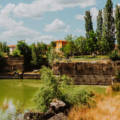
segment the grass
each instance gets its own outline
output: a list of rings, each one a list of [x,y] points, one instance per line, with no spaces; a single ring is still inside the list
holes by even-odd
[[[17,104],[18,102],[23,105],[24,108],[30,108],[30,109],[34,107],[34,104],[32,100],[33,97],[39,88],[41,84],[42,85],[40,80],[0,80],[0,107],[2,106],[5,100],[5,99],[9,101],[10,100],[12,100],[14,104]],[[68,90],[67,88],[65,91],[66,93],[71,95],[83,89],[90,91],[93,91],[100,94],[104,94],[106,89],[106,87],[102,86],[96,86],[80,85],[76,85],[72,86],[72,89]]]
[[[86,61],[92,61],[105,60],[109,60],[109,56],[103,56],[99,55],[94,57],[90,55],[82,55],[80,56],[75,56],[68,59],[62,59],[61,62],[69,62],[67,61],[73,62]]]
[[[67,89],[64,91],[69,94],[73,94],[79,92],[81,90],[92,91],[98,94],[105,94],[106,90],[107,87],[105,86],[89,85],[73,85],[71,91]]]
[[[94,108],[80,107],[76,106],[73,108],[71,110],[69,114],[69,120],[119,120],[120,118],[120,94],[118,95],[113,97],[111,96],[104,96],[104,98],[102,100],[98,101],[96,101],[97,103],[96,107]]]

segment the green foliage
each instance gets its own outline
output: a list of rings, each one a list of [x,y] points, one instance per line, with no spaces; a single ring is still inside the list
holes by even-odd
[[[31,63],[34,68],[40,68],[41,66],[42,65],[46,63],[44,62],[48,62],[46,60],[46,56],[47,46],[43,43],[38,43],[36,44],[32,44],[31,47],[31,54],[32,58]]]
[[[116,33],[116,37],[118,45],[119,50],[120,48],[120,6],[117,5],[116,7],[115,14],[115,19]]]
[[[60,58],[59,54],[57,53],[53,47],[49,48],[49,50],[47,52],[47,59],[50,66],[52,66],[55,61],[56,60]]]
[[[1,67],[0,72],[4,72],[4,67],[7,65],[6,60],[4,57],[4,54],[1,50],[0,53],[0,69]]]
[[[40,70],[41,78],[41,80],[43,84],[43,86],[41,86],[39,90],[34,99],[35,102],[37,106],[37,109],[42,110],[40,111],[45,112],[48,108],[51,101],[55,98],[59,99],[64,101],[65,97],[62,93],[61,90],[61,89],[65,87],[68,82],[66,81],[70,80],[69,81],[71,80],[67,77],[63,76],[58,77],[54,75],[51,69],[44,67]]]
[[[116,73],[116,77],[119,81],[120,79],[120,71],[119,69]]]
[[[71,42],[75,39],[73,38],[72,34],[69,35],[68,34],[65,38],[66,41]]]
[[[94,94],[91,92],[85,91],[87,90],[82,90],[74,92],[73,93],[74,89],[72,88],[75,88],[71,85],[72,83],[72,79],[64,75],[62,76],[55,76],[52,71],[51,69],[44,67],[43,67],[40,72],[41,76],[41,81],[43,84],[40,88],[35,97],[34,98],[35,104],[36,102],[37,109],[38,109],[42,112],[44,112],[48,110],[49,106],[51,101],[56,98],[61,100],[65,102],[66,104],[71,105],[80,104],[89,105],[89,103],[92,99],[91,98]]]
[[[20,52],[21,56],[22,54],[24,58],[24,68],[25,70],[29,70],[31,67],[31,66],[30,62],[32,58],[31,55],[31,50],[29,46],[24,42],[26,41],[19,41],[17,44],[17,48]]]
[[[89,37],[86,42],[87,50],[89,54],[96,53],[97,49],[97,43],[96,34],[92,31],[89,32]]]
[[[94,30],[93,29],[92,17],[90,11],[86,11],[85,16],[85,22],[86,36],[88,40],[90,38],[89,33]]]
[[[102,10],[99,10],[99,12],[97,18],[97,28],[96,32],[97,36],[97,45],[98,47],[97,52],[98,50],[100,54],[101,52],[101,43],[102,37],[103,27],[103,23]]]
[[[105,52],[109,53],[110,52],[114,49],[115,45],[115,27],[113,13],[113,4],[111,0],[107,0],[107,2],[104,9],[104,15],[103,30],[103,37],[102,35],[103,39],[102,37],[103,43],[101,43],[105,45],[104,46]]]
[[[90,91],[83,89],[82,89],[78,91],[78,90],[74,92],[74,88],[70,87],[66,88],[69,89],[66,91],[70,90],[69,91],[71,91],[71,94],[68,94],[68,92],[67,93],[64,89],[64,92],[63,92],[66,97],[64,98],[66,98],[66,102],[73,106],[76,105],[85,105],[90,106],[91,103],[95,101],[92,100],[92,98],[94,95],[94,93]]]
[[[120,55],[118,50],[115,50],[110,54],[109,58],[114,61],[119,60],[120,60]]]
[[[21,56],[20,51],[17,49],[14,50],[12,55],[15,57],[17,57]]]
[[[87,42],[85,37],[79,37],[74,41],[75,49],[75,55],[83,55],[88,54],[87,47]]]
[[[119,92],[120,90],[120,83],[115,83],[111,86],[113,91]]]
[[[4,53],[8,53],[6,54],[9,55],[9,47],[8,47],[6,42],[2,42],[4,43],[0,42],[0,51]]]
[[[73,56],[75,53],[75,46],[73,41],[68,42],[63,48],[62,51],[63,51],[65,56],[68,58],[70,57],[68,56]]]

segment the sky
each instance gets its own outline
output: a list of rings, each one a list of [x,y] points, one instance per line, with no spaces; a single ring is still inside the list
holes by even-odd
[[[64,40],[67,35],[71,34],[74,36],[84,36],[85,34],[85,28],[84,15],[86,10],[90,10],[92,17],[93,21],[94,29],[96,29],[96,17],[98,13],[98,10],[103,9],[105,5],[106,1],[107,0],[0,0],[0,41],[3,42],[7,42],[7,44],[15,44],[20,40],[24,40],[29,44],[39,42],[43,42],[48,44],[52,41],[57,40]],[[120,0],[113,0],[114,7],[114,9],[116,4],[120,4]]]

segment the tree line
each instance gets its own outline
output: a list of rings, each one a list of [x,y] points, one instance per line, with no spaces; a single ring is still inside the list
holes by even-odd
[[[117,44],[118,49],[120,49],[120,6],[116,5],[116,8],[114,12],[113,5],[113,4],[111,0],[107,0],[106,4],[104,8],[105,9],[99,10],[97,18],[97,26],[96,31],[94,31],[93,26],[92,17],[90,11],[87,11],[86,10],[84,20],[85,18],[85,23],[86,37],[82,37],[72,38],[72,35],[67,37],[67,39],[65,39],[69,41],[69,43],[63,48],[63,52],[67,55],[65,56],[78,55],[88,55],[95,54],[104,55],[108,54],[112,51],[114,50],[116,42]],[[115,12],[115,16],[114,14]]]

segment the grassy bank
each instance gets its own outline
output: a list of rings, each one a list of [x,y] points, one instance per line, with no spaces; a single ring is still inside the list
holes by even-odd
[[[71,62],[75,62],[88,61],[88,62],[95,61],[105,60],[109,60],[109,56],[98,55],[93,57],[94,56],[88,55],[82,55],[80,56],[75,56],[71,57],[68,59],[62,59],[59,61],[64,62],[69,62],[67,61]]]

